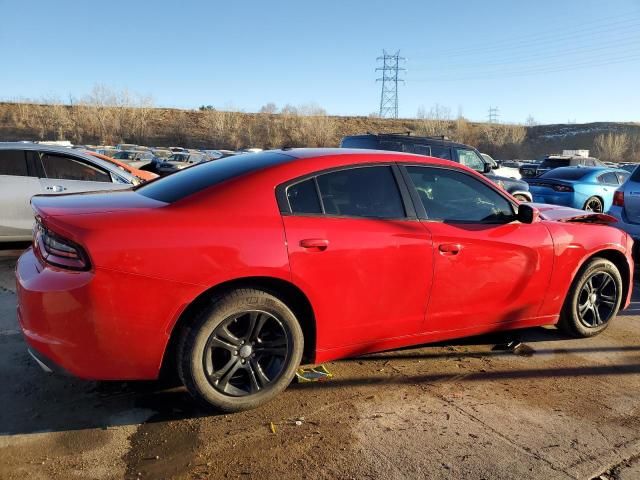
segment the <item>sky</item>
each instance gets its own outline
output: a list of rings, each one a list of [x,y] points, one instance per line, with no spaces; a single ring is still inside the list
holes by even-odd
[[[196,108],[204,104],[221,109],[256,111],[267,102],[283,105],[317,104],[333,115],[366,115],[379,112],[380,94],[376,59],[384,49],[406,57],[398,91],[400,117],[413,118],[422,106],[427,112],[436,104],[455,117],[460,114],[473,121],[486,120],[489,107],[498,107],[499,121],[524,123],[530,115],[539,123],[610,121],[640,121],[640,0],[540,0],[524,2],[510,0],[390,1],[367,0],[277,1],[111,0],[107,2],[58,0],[0,0],[0,57],[4,65],[0,77],[0,100],[58,98],[64,101],[85,96],[98,84],[151,97],[158,107]]]

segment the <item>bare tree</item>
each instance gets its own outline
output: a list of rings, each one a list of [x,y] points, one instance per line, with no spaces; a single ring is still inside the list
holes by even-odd
[[[598,135],[594,141],[594,145],[596,152],[601,159],[605,161],[622,161],[630,146],[630,141],[629,136],[625,133],[619,133],[609,132],[609,133]]]

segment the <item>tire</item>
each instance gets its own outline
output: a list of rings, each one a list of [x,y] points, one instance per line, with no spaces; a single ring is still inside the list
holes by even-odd
[[[285,303],[267,292],[253,289],[239,289],[215,298],[181,333],[177,351],[178,372],[183,383],[193,397],[201,404],[225,412],[233,412],[255,408],[269,401],[286,388],[293,379],[302,357],[304,345],[303,332],[294,314]]]
[[[587,263],[578,274],[573,282],[562,310],[558,326],[563,332],[573,337],[582,338],[594,336],[605,330],[618,312],[622,299],[622,279],[618,269],[611,261],[601,258],[595,258]],[[596,297],[590,296],[595,293]]]
[[[599,213],[602,213],[604,209],[603,202],[599,197],[594,196],[588,198],[583,206],[583,210],[587,211],[591,211]]]

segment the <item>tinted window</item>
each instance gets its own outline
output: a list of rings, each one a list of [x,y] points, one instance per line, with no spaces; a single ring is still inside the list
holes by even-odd
[[[618,179],[617,175],[613,172],[608,172],[604,174],[603,174],[598,177],[598,181],[601,183],[610,184],[618,184]]]
[[[541,168],[545,169],[546,168],[556,168],[560,167],[569,166],[570,164],[570,160],[568,159],[546,159],[541,162],[540,167]]]
[[[466,149],[457,149],[458,157],[461,164],[479,172],[483,172],[485,162],[474,151]]]
[[[319,175],[317,179],[325,212],[332,215],[384,218],[402,218],[406,216],[400,193],[393,174],[391,168],[387,166],[380,167],[367,167],[355,168]]]
[[[19,150],[2,150],[0,153],[0,175],[28,176],[26,161],[24,152]]]
[[[314,179],[310,179],[305,181],[295,184],[287,188],[287,196],[292,212],[300,214],[318,214],[322,213],[321,205],[318,197]]]
[[[391,141],[383,140],[379,142],[379,150],[394,151],[402,152],[405,151],[411,151],[405,147],[406,145],[401,142],[395,141]]]
[[[135,190],[139,193],[155,200],[171,203],[216,184],[258,170],[293,160],[295,158],[281,153],[269,152],[262,152],[226,157],[213,162],[202,163],[140,186]]]
[[[438,158],[449,160],[453,159],[452,158],[451,153],[451,149],[447,147],[442,146],[432,145],[431,148],[431,156]]]
[[[374,149],[378,149],[378,143],[376,138],[369,136],[359,137],[356,136],[352,137],[345,137],[341,142],[341,148],[355,148]]]
[[[481,181],[467,174],[451,170],[428,167],[419,167],[409,166],[407,170],[425,209],[428,219],[450,222],[476,223],[480,222],[493,223],[503,223],[513,220],[514,214],[511,204],[501,195]]]
[[[107,182],[111,182],[111,176],[105,171],[87,163],[61,155],[54,155],[46,153],[41,156],[41,159],[45,174],[49,178],[54,179],[77,180],[84,181]]]
[[[539,177],[542,178],[548,178],[568,180],[578,180],[584,177],[590,171],[585,169],[577,168],[560,168],[551,170],[546,172]]]

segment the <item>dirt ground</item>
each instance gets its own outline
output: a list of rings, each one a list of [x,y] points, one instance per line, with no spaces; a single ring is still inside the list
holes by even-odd
[[[155,383],[95,383],[44,374],[28,355],[16,323],[13,272],[16,252],[2,251],[0,257],[0,479],[76,479],[353,478],[468,478],[479,479],[568,478],[639,479],[640,471],[640,297],[599,337],[582,341],[564,338],[554,329],[534,329],[364,357],[327,364],[336,377],[323,383],[292,385],[285,393],[264,408],[233,415],[217,415],[197,409],[183,389]],[[503,346],[514,339],[528,346],[514,351]]]

